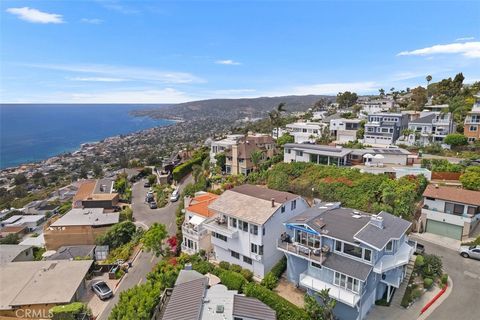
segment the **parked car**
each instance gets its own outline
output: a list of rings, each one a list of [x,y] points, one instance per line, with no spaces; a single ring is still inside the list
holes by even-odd
[[[150,186],[151,186],[149,182],[145,182],[144,185],[145,188],[150,188]]]
[[[104,281],[97,281],[99,282],[95,282],[92,286],[92,289],[97,296],[102,300],[108,299],[109,298],[113,296],[113,292],[112,291]]]
[[[170,201],[172,202],[176,202],[179,198],[179,189],[175,189],[172,193],[170,197]]]
[[[414,249],[414,254],[416,255],[425,253],[425,249],[424,245],[419,243],[415,241],[409,240],[408,243],[412,246],[413,246],[415,250]]]
[[[459,250],[460,255],[465,258],[471,258],[480,260],[480,245],[475,245],[477,246],[461,246]]]
[[[147,203],[151,203],[150,202],[154,201],[154,196],[153,192],[149,192],[146,194],[146,198],[145,198]]]
[[[150,209],[157,209],[157,205],[156,202],[153,201],[149,203]]]

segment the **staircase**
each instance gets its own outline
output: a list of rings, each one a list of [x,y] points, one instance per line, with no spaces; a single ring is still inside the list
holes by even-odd
[[[404,295],[413,270],[416,256],[414,254],[410,260],[406,267],[406,275],[403,281],[400,285],[398,289],[396,289],[395,293],[391,302],[391,305],[394,306],[401,307],[401,302]]]

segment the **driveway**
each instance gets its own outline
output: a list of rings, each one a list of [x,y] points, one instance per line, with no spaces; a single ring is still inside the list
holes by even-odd
[[[145,179],[135,183],[132,187],[132,203],[133,215],[135,219],[135,223],[147,229],[151,225],[156,222],[166,225],[169,234],[174,235],[176,232],[175,216],[176,210],[179,204],[179,201],[173,203],[169,202],[165,207],[156,209],[150,209],[148,205],[145,201],[145,198],[148,188],[144,188]],[[178,184],[181,191],[188,183],[193,182],[191,175],[189,175]]]

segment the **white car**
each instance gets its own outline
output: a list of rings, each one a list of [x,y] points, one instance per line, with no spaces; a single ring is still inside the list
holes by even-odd
[[[471,258],[480,260],[480,245],[476,245],[478,246],[461,246],[459,250],[461,256],[465,258]]]
[[[172,193],[170,197],[170,201],[172,202],[176,202],[179,198],[180,194],[179,196],[179,189],[175,189]]]

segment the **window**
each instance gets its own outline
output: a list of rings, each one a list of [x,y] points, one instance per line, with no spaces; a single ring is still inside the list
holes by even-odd
[[[248,232],[248,223],[244,221],[241,221],[241,229],[246,232]],[[240,222],[239,220],[239,224],[240,226]]]
[[[285,208],[284,204],[281,208],[281,213],[284,213],[285,212]]]
[[[371,261],[371,255],[372,251],[368,249],[364,249],[364,260],[372,262]]]
[[[459,215],[463,215],[464,209],[464,205],[456,204],[448,202],[445,202],[445,212],[451,214]]]
[[[243,257],[243,261],[246,263],[251,265],[253,263],[251,258],[244,256]]]
[[[234,228],[237,228],[237,219],[235,218],[230,218],[230,226]]]
[[[359,280],[337,272],[335,272],[334,279],[334,283],[335,285],[346,289],[357,293],[359,292],[360,285],[360,281]]]
[[[240,254],[238,252],[232,251],[231,252],[231,256],[237,259],[240,259]]]
[[[265,227],[261,228],[263,229],[263,236],[265,236],[266,227],[265,229]]]
[[[474,132],[472,131],[477,131],[477,126],[470,126],[469,131]]]
[[[286,147],[285,152],[285,153],[290,154],[291,154],[291,149],[287,149]]]
[[[296,155],[299,156],[303,156],[303,151],[296,151]]]
[[[258,226],[256,225],[252,225],[251,223],[250,228],[250,233],[254,235],[258,235]]]
[[[259,252],[258,253],[259,255],[263,255],[264,251],[263,250],[263,245],[258,246],[259,248]]]
[[[291,209],[292,211],[296,209],[296,200],[293,200],[291,203]]]
[[[362,248],[346,243],[344,243],[343,246],[344,247],[343,252],[346,254],[351,255],[358,258],[362,258]]]
[[[393,241],[389,241],[386,246],[386,247],[385,251],[388,252],[392,252],[393,250]]]
[[[314,267],[320,269],[323,267],[319,264],[314,262],[311,262],[312,267]]]
[[[258,252],[258,246],[256,244],[252,243],[251,244],[251,252],[257,254]]]
[[[221,234],[215,233],[217,232],[212,232],[212,236],[216,238],[224,241],[227,242],[227,237]]]
[[[340,241],[335,241],[335,251],[337,251],[341,252],[342,250],[342,242]]]

